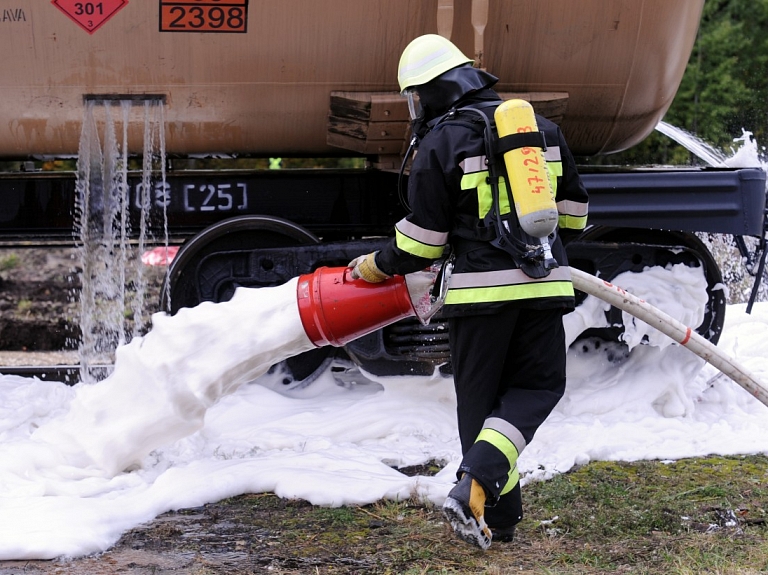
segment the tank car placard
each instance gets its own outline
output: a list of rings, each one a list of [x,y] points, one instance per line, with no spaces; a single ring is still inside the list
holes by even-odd
[[[57,0],[52,0],[52,4],[58,8],[88,33],[92,34],[109,20],[113,16],[128,3],[128,0],[105,0],[95,1]]]
[[[196,32],[219,33],[245,33],[247,29],[247,14],[248,0],[160,0],[160,32]]]

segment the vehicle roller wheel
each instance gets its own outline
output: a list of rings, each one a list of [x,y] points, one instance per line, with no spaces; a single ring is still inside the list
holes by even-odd
[[[172,315],[182,308],[195,306],[204,301],[222,302],[229,300],[234,294],[235,285],[209,292],[201,288],[202,279],[197,275],[197,269],[204,260],[217,254],[236,252],[240,253],[259,248],[276,248],[319,243],[319,239],[310,232],[290,221],[268,216],[244,216],[224,220],[208,228],[182,245],[170,266],[162,289],[161,308]],[[327,346],[309,351],[288,359],[273,367],[270,372],[280,371],[282,376],[282,386],[286,389],[296,389],[309,385],[326,369],[332,360],[336,348]],[[290,270],[286,272],[293,278],[309,270]],[[246,287],[267,287],[280,284],[276,283],[252,285]]]
[[[570,265],[609,282],[621,273],[627,271],[638,273],[648,266],[659,265],[663,267],[671,264],[682,263],[691,267],[701,267],[707,284],[707,302],[702,323],[696,329],[697,333],[714,344],[718,341],[723,328],[727,304],[722,277],[718,264],[703,242],[692,233],[669,231],[637,230],[594,226],[590,228],[566,246]],[[606,340],[617,340],[623,330],[620,310],[611,307],[609,323],[618,327],[589,330],[582,335],[595,335]],[[586,295],[577,291],[577,305]]]

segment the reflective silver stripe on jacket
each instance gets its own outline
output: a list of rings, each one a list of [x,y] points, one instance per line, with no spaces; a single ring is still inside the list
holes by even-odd
[[[571,281],[571,275],[568,267],[560,267],[552,270],[548,276],[544,278],[535,279],[528,276],[520,269],[499,270],[484,272],[477,272],[455,273],[451,274],[449,289],[458,289],[476,287],[490,287],[504,285],[509,285],[535,283],[542,283],[550,281]]]
[[[485,155],[470,157],[466,158],[459,164],[464,174],[480,172],[488,170],[487,163]]]
[[[433,246],[443,246],[447,243],[449,235],[448,232],[439,232],[423,228],[411,222],[404,217],[395,226],[399,232],[412,239],[421,243]]]
[[[562,160],[560,146],[552,146],[547,148],[544,152],[544,159],[548,162],[561,162]]]
[[[588,216],[588,202],[577,202],[570,200],[563,200],[557,202],[558,213],[560,214],[578,216]]]

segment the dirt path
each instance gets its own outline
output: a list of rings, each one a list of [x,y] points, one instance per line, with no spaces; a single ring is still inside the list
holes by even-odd
[[[354,574],[403,573],[413,566],[422,564],[424,552],[417,552],[420,545],[439,563],[449,562],[456,551],[456,543],[437,509],[408,503],[399,507],[394,504],[373,505],[360,508],[320,509],[302,501],[281,499],[271,494],[250,494],[232,498],[198,508],[167,513],[124,534],[117,544],[104,553],[78,559],[43,561],[0,561],[0,575],[48,575],[64,573],[74,575],[102,575],[120,573],[135,575],[154,574],[229,574],[260,573],[293,574]],[[505,548],[497,549],[500,558],[505,556]]]

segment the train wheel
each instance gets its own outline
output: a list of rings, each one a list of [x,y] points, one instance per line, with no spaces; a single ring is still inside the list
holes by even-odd
[[[268,216],[242,216],[221,221],[209,227],[183,244],[170,266],[162,291],[160,308],[173,315],[181,308],[195,306],[204,301],[223,302],[232,297],[234,290],[230,289],[203,296],[199,279],[196,272],[201,262],[214,254],[261,248],[272,248],[316,244],[320,241],[315,235],[290,221]],[[322,347],[298,355],[272,367],[269,372],[278,374],[285,389],[295,389],[307,386],[318,377],[332,361],[335,349],[330,347]],[[310,270],[288,270],[292,277]]]
[[[570,265],[611,282],[622,271],[640,272],[645,266],[660,265],[681,262],[693,267],[700,266],[706,279],[708,300],[701,325],[695,331],[716,345],[722,332],[727,304],[722,277],[718,264],[703,242],[692,233],[671,231],[637,230],[601,227],[596,226],[585,231],[579,238],[568,244],[567,249]],[[599,334],[605,339],[616,339],[617,333],[614,329],[612,334]],[[612,307],[610,313],[617,312],[614,316],[620,318],[620,311]],[[611,331],[608,327],[604,332]]]

